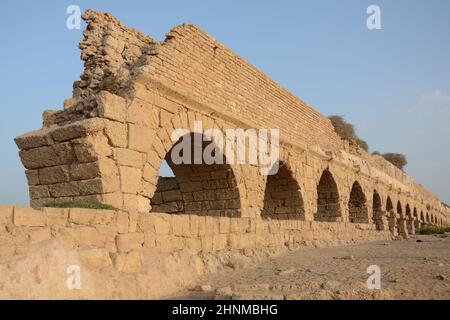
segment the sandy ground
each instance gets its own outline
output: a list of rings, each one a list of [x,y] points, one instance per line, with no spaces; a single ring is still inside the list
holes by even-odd
[[[256,263],[250,263],[242,269],[234,270],[228,267],[219,273],[208,275],[200,279],[196,286],[170,297],[174,299],[208,299],[221,298],[246,299],[446,299],[450,299],[450,234],[442,236],[430,236],[418,235],[406,240],[400,240],[388,242],[375,242],[363,244],[321,248],[304,248]],[[378,265],[381,271],[381,290],[368,290],[366,282],[369,276],[366,269],[371,265]]]

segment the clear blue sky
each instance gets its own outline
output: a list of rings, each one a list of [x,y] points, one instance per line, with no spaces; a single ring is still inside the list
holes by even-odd
[[[173,27],[183,22],[196,24],[295,94],[326,115],[339,114],[356,125],[358,134],[368,142],[371,150],[405,153],[409,162],[406,171],[445,202],[450,202],[450,0],[423,0],[367,1],[363,0],[281,1],[78,1],[10,1],[2,2],[0,14],[0,90],[1,96],[0,141],[0,204],[28,204],[28,194],[26,181],[13,138],[18,135],[41,127],[41,115],[44,109],[60,109],[63,101],[71,96],[72,83],[79,78],[82,68],[77,45],[82,38],[82,30],[68,30],[65,23],[67,18],[66,9],[70,4],[78,4],[83,11],[88,8],[112,13],[128,26],[136,28],[159,40]],[[369,31],[366,27],[366,9],[371,3],[381,6],[382,30]]]

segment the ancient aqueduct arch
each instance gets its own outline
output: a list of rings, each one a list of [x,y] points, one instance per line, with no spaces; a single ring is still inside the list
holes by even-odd
[[[361,224],[380,231],[385,230],[405,236],[414,232],[422,225],[449,225],[449,210],[435,197],[403,172],[379,156],[368,154],[357,146],[339,138],[328,119],[287,91],[197,27],[183,24],[170,31],[163,42],[159,42],[135,30],[130,30],[110,15],[88,11],[83,17],[89,25],[80,46],[85,68],[80,80],[74,83],[73,97],[64,102],[64,110],[44,112],[43,128],[15,138],[26,170],[32,207],[39,207],[51,202],[63,202],[76,199],[103,202],[125,211],[149,215],[153,212],[273,220],[290,220]],[[202,121],[203,129],[252,128],[280,128],[280,170],[274,176],[262,176],[257,165],[174,165],[167,156],[176,143],[171,140],[171,133],[178,128],[187,128],[193,135],[195,120]],[[159,167],[164,160],[168,161],[176,178],[159,178]]]

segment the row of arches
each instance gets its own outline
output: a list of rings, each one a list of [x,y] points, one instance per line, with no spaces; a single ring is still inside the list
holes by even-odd
[[[156,190],[151,200],[151,211],[187,214],[238,217],[241,216],[241,192],[235,172],[223,154],[213,154],[215,158],[223,159],[220,164],[207,164],[196,161],[196,151],[193,146],[189,155],[191,164],[176,164],[170,156],[175,145],[167,153],[164,159],[173,174],[173,177],[159,179]],[[378,230],[389,230],[402,234],[412,233],[419,228],[420,224],[437,224],[444,223],[434,215],[412,208],[407,203],[404,209],[399,199],[395,207],[388,195],[384,204],[381,195],[377,190],[373,190],[371,204],[360,182],[356,180],[352,183],[349,194],[345,195],[346,207],[342,204],[342,198],[335,177],[329,168],[324,168],[316,185],[316,203],[312,217],[313,221],[330,222],[347,221],[351,223],[374,224]],[[290,219],[307,220],[304,195],[304,189],[290,167],[285,162],[280,162],[278,172],[274,175],[269,175],[265,182],[263,199],[260,214],[263,219]],[[202,140],[202,144],[198,147],[201,152],[207,148],[215,150],[213,142],[206,142]],[[345,218],[343,210],[347,213]],[[181,157],[186,156],[181,153]]]

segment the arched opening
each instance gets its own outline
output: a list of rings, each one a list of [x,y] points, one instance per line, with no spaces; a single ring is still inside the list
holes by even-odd
[[[349,221],[352,223],[369,223],[368,214],[368,210],[366,202],[366,198],[361,186],[356,180],[353,184],[350,194],[350,198],[348,203],[349,213]]]
[[[336,222],[341,215],[341,211],[339,201],[339,195],[337,185],[330,171],[327,168],[322,174],[319,183],[317,187],[317,211],[314,216],[314,219],[317,221]]]
[[[426,222],[425,219],[423,211],[421,211],[420,214],[420,221],[421,223],[425,223]]]
[[[408,203],[405,208],[406,220],[406,225],[408,234],[414,234],[414,229],[412,212],[411,211],[410,206]]]
[[[396,213],[395,213],[391,198],[388,195],[386,202],[386,210],[388,217],[388,223],[389,229],[393,235],[394,234],[396,233]]]
[[[427,224],[431,224],[430,216],[428,212],[426,214],[426,222]]]
[[[291,170],[282,162],[280,162],[280,166],[277,174],[268,176],[265,189],[264,202],[264,207],[261,215],[263,218],[278,219],[290,219],[305,220],[305,215],[303,199],[300,190],[300,186],[292,174]]]
[[[378,230],[384,230],[383,214],[382,209],[381,197],[380,196],[376,190],[374,190],[373,193],[372,210],[373,208],[373,221],[376,226],[377,231]]]
[[[403,235],[401,236],[406,236],[407,234],[405,223],[404,215],[403,214],[403,210],[400,201],[398,201],[397,204],[397,228],[398,234]]]
[[[203,134],[191,133],[180,138],[166,155],[165,160],[166,164],[162,163],[156,190],[151,200],[151,212],[161,212],[179,214],[190,214],[216,216],[239,217],[241,205],[239,192],[233,171],[217,145],[210,141],[203,141]],[[161,177],[163,169],[168,171],[167,166],[173,172],[167,177]],[[206,162],[203,153],[212,156],[215,161]]]
[[[413,210],[414,227],[415,233],[419,233],[418,232],[420,229],[420,220],[418,214],[418,212],[416,206]]]

